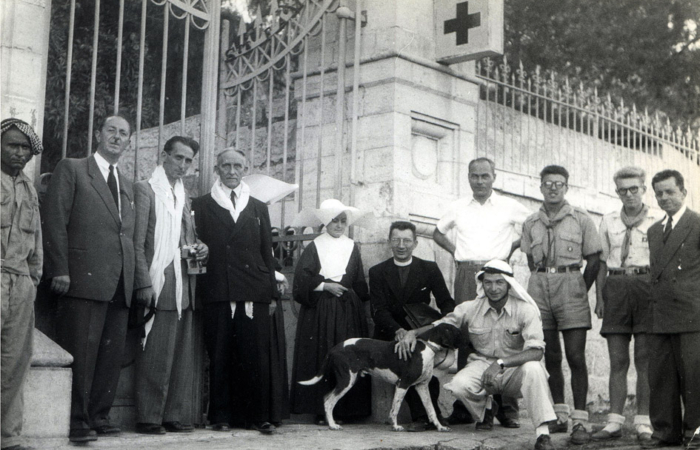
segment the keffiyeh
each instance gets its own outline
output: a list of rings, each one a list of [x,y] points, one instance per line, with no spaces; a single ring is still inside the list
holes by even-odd
[[[534,300],[520,284],[515,280],[513,270],[510,265],[503,261],[498,259],[487,262],[475,276],[477,283],[477,298],[486,296],[482,281],[484,274],[488,273],[493,274],[498,274],[502,275],[511,288],[510,296],[511,295],[533,305],[539,316],[540,314],[540,310]]]
[[[20,119],[10,118],[2,121],[0,126],[1,130],[0,134],[4,134],[8,130],[13,127],[17,128],[21,132],[29,139],[32,149],[32,154],[37,155],[43,151],[43,146],[41,140],[30,125]]]

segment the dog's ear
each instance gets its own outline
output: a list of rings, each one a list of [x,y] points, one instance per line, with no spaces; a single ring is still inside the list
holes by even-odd
[[[461,344],[463,337],[461,331],[456,327],[452,325],[448,324],[440,324],[435,328],[434,341],[440,345],[451,349],[458,348]]]

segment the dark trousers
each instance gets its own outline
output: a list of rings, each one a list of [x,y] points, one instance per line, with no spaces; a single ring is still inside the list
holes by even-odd
[[[253,320],[246,316],[244,302],[237,303],[235,317],[231,317],[230,302],[217,302],[204,305],[204,338],[210,362],[210,386],[208,418],[211,424],[224,423],[237,425],[270,421],[270,326],[269,305],[264,303],[253,303]]]
[[[74,359],[72,366],[73,370],[70,429],[87,429],[109,424],[109,413],[114,400],[120,375],[128,320],[128,313],[122,288],[118,290],[110,302],[64,297],[58,301],[57,314],[57,343],[72,355]]]
[[[427,413],[421,399],[414,386],[410,386],[406,394],[406,401],[409,407],[412,420],[418,419],[422,417],[427,417]],[[441,418],[441,412],[438,403],[440,388],[438,377],[433,376],[429,382],[428,387],[430,395],[430,398],[438,418]]]
[[[700,331],[691,333],[667,334],[648,334],[650,402],[650,417],[655,437],[670,443],[679,443],[683,437],[690,437],[700,425]],[[685,411],[684,416],[681,407],[681,400]]]

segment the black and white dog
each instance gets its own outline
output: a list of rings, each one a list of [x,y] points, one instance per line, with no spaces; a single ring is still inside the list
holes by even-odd
[[[459,329],[449,324],[441,324],[419,335],[411,357],[406,361],[400,359],[394,351],[395,342],[363,338],[349,339],[333,347],[327,355],[317,376],[309,380],[298,382],[303,385],[313,385],[332,373],[335,377],[336,387],[324,396],[324,406],[326,419],[330,429],[337,430],[342,429],[333,419],[333,410],[336,404],[352,387],[360,376],[367,374],[378,377],[396,386],[390,416],[393,431],[403,431],[403,427],[397,424],[397,414],[409,386],[415,386],[430,421],[440,431],[450,431],[438,421],[429,393],[428,384],[432,377],[434,367],[445,361],[448,350],[458,348],[463,338]]]

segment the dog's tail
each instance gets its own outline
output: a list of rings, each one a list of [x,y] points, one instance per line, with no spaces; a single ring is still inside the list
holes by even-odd
[[[330,367],[330,353],[325,358],[319,371],[317,375],[311,379],[304,381],[299,381],[298,384],[307,386],[312,385],[317,383],[323,379],[326,375]]]

